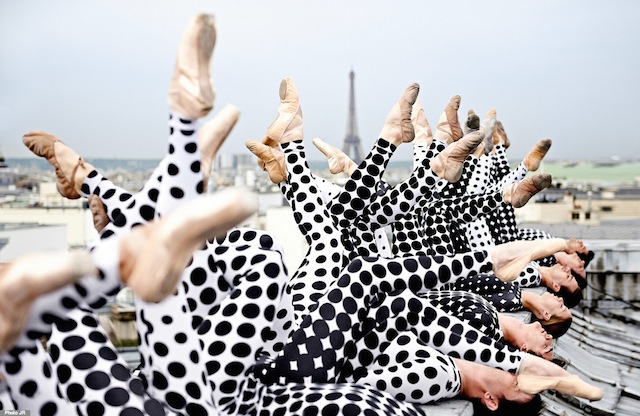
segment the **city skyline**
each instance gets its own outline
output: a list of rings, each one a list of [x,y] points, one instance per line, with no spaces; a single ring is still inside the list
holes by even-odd
[[[39,129],[54,133],[86,158],[160,158],[165,153],[167,101],[166,94],[180,37],[190,16],[201,11],[216,15],[218,38],[213,60],[213,79],[217,94],[215,112],[230,102],[243,111],[238,124],[221,150],[222,154],[247,153],[243,143],[248,139],[260,139],[277,112],[279,80],[291,75],[300,90],[309,158],[317,161],[323,156],[309,143],[314,136],[341,148],[347,129],[350,70],[355,71],[355,96],[358,131],[365,152],[371,147],[389,110],[408,83],[417,82],[421,85],[420,99],[433,129],[448,99],[455,94],[463,96],[459,115],[462,121],[470,107],[483,116],[489,108],[496,108],[513,144],[509,155],[522,156],[541,138],[550,137],[554,142],[548,157],[554,159],[634,158],[640,155],[640,143],[636,140],[632,122],[638,108],[635,95],[639,91],[640,55],[632,53],[640,47],[639,3],[631,1],[608,3],[593,1],[527,1],[514,4],[507,1],[414,2],[354,1],[298,2],[290,1],[223,3],[195,0],[174,3],[107,1],[86,2],[67,0],[53,3],[30,0],[0,4],[0,50],[4,59],[0,71],[0,138],[0,150],[7,158],[31,156],[19,139],[27,130]],[[410,160],[411,145],[402,145],[393,159]]]

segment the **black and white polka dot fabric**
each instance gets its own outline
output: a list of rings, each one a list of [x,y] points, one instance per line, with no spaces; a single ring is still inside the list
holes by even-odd
[[[358,381],[369,374],[370,368],[386,361],[385,356],[393,356],[408,344],[419,347],[423,354],[417,357],[436,357],[435,361],[427,360],[421,364],[427,373],[438,371],[434,362],[442,362],[441,354],[468,359],[508,371],[516,372],[522,357],[521,353],[501,344],[481,333],[467,323],[436,308],[427,300],[416,295],[439,287],[458,278],[460,273],[467,275],[470,270],[481,271],[490,266],[485,253],[457,255],[453,258],[443,256],[399,259],[365,258],[353,260],[339,279],[332,284],[315,309],[310,312],[277,358],[268,360],[259,367],[258,374],[265,383],[306,382],[338,382],[346,380]],[[415,331],[418,340],[403,342],[399,351],[389,351],[387,343],[404,334],[410,337]],[[451,385],[456,387],[451,391],[437,393],[449,398],[458,393],[455,378],[437,385],[442,386]],[[415,386],[405,385],[404,397],[411,397]],[[442,397],[438,396],[432,398],[424,397],[425,403]],[[379,354],[386,354],[378,361]]]
[[[481,296],[486,300],[499,312],[512,312],[519,311],[523,309],[521,294],[521,288],[517,283],[501,281],[498,277],[491,273],[480,273],[482,274],[464,276],[449,284],[444,287],[451,290],[466,291]]]

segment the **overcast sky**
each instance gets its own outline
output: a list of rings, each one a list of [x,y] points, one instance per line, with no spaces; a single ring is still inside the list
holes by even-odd
[[[260,139],[277,112],[279,81],[287,75],[294,79],[300,91],[306,139],[317,137],[340,147],[346,134],[350,70],[356,73],[356,111],[359,135],[367,151],[375,139],[388,112],[406,86],[412,82],[421,84],[420,98],[432,127],[451,95],[462,95],[461,119],[470,107],[481,114],[494,107],[512,142],[511,156],[522,157],[539,138],[552,138],[551,159],[593,159],[612,156],[640,158],[639,118],[640,110],[640,1],[550,0],[527,0],[385,1],[381,0],[263,1],[57,0],[0,1],[0,150],[6,157],[26,157],[31,155],[19,139],[27,131],[37,129],[54,133],[85,157],[124,158],[161,158],[165,151],[167,106],[166,98],[180,36],[191,15],[202,11],[215,14],[218,32],[212,71],[217,95],[215,111],[230,102],[243,111],[239,122],[220,152],[246,154],[245,139]],[[396,159],[410,159],[411,145],[399,148]],[[320,159],[320,153],[310,149],[309,158]]]

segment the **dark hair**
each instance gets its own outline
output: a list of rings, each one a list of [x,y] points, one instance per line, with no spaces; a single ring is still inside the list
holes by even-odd
[[[586,268],[591,261],[592,261],[595,256],[595,254],[593,251],[589,250],[588,253],[577,253],[580,258],[584,261],[584,267]]]
[[[477,399],[472,401],[474,407],[473,416],[509,416],[517,414],[519,416],[536,416],[542,414],[545,405],[539,394],[533,396],[532,400],[526,403],[520,403],[504,400],[500,400],[498,408],[494,411],[490,410]]]
[[[555,293],[555,294],[563,299],[564,305],[568,308],[572,308],[578,305],[582,301],[583,297],[582,289],[579,287],[572,291],[569,290],[566,286],[562,286],[559,291]]]
[[[577,273],[572,270],[571,273],[576,280],[580,288],[583,289],[587,287],[587,282],[586,278],[584,278]]]
[[[551,335],[556,339],[565,334],[568,330],[572,322],[572,318],[565,320],[557,320],[547,321],[539,320],[539,321],[547,333]]]

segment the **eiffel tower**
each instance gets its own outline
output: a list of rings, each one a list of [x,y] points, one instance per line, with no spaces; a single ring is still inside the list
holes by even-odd
[[[355,97],[354,82],[355,74],[353,70],[350,73],[350,90],[349,113],[349,117],[347,127],[347,133],[345,139],[344,138],[343,152],[353,160],[358,165],[363,161],[363,155],[361,142],[357,132],[357,126],[355,112]]]

